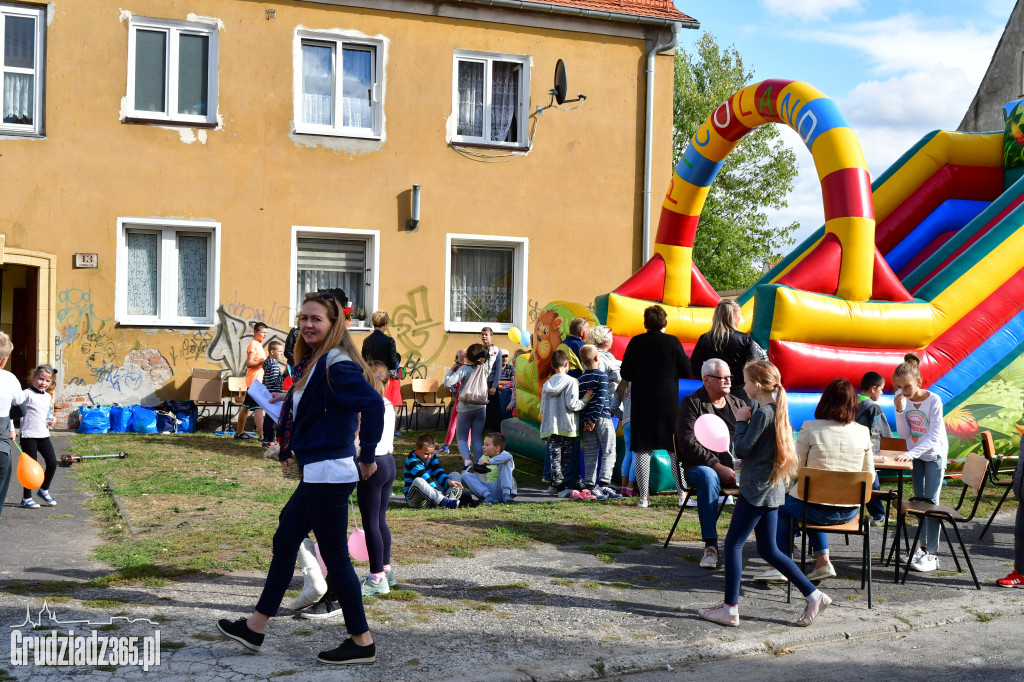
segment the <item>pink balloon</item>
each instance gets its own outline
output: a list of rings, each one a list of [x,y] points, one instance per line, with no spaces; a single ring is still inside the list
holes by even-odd
[[[369,557],[366,543],[365,534],[362,529],[355,529],[348,540],[348,545],[351,556],[358,561],[368,561]]]
[[[326,577],[328,573],[327,568],[321,556],[318,543],[315,543],[314,546],[316,558],[321,570],[322,574]]]
[[[694,433],[698,442],[706,448],[714,452],[728,452],[730,443],[730,437],[728,427],[722,418],[714,414],[704,414],[697,418],[694,427]]]

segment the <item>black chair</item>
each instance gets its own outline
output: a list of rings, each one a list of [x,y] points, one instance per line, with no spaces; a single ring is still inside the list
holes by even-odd
[[[664,548],[668,547],[683,513],[686,508],[686,504],[690,498],[697,495],[697,488],[694,486],[689,486],[684,489],[685,495],[680,504],[677,516],[667,537],[664,543]],[[726,501],[729,496],[739,496],[739,487],[723,487],[720,493],[722,497],[715,520],[720,517],[726,505]],[[676,456],[673,460],[673,465],[678,467],[678,452],[676,449]],[[675,448],[675,437],[673,434],[673,448]]]
[[[1005,488],[1004,492],[979,536],[979,540],[983,539],[996,515],[1012,490],[1013,474],[1008,478],[1001,478],[999,470],[1002,458],[996,454],[993,437],[989,430],[980,432],[983,453],[989,465],[988,472],[988,480],[993,486]]]

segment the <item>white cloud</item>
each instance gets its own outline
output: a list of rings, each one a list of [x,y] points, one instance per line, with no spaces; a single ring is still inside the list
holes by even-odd
[[[845,10],[860,10],[864,0],[760,0],[767,11],[773,14],[797,17],[806,21],[826,19],[831,14]]]
[[[875,72],[883,75],[899,73],[906,70],[931,69],[938,67],[957,68],[965,72],[970,79],[980,83],[1002,32],[1002,26],[988,31],[981,31],[963,22],[955,24],[938,20],[925,20],[914,14],[901,14],[874,21],[855,22],[835,26],[830,30],[821,30],[802,33],[802,38],[831,45],[840,45],[864,53]]]

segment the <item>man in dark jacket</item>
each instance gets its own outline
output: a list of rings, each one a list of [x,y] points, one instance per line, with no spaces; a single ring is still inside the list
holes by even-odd
[[[736,413],[748,403],[730,394],[731,384],[737,379],[731,376],[728,364],[723,360],[713,358],[705,362],[701,368],[702,387],[684,398],[680,405],[675,429],[678,465],[672,468],[681,491],[683,484],[679,477],[679,468],[684,469],[686,484],[697,489],[698,515],[706,547],[699,565],[703,568],[716,569],[719,561],[717,522],[719,496],[722,488],[737,485],[732,452],[713,452],[699,443],[693,430],[697,419],[704,414],[714,414],[722,418],[728,427],[730,435],[730,451],[735,433]]]

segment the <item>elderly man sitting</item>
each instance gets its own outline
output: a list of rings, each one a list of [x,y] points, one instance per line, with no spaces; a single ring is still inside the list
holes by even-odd
[[[722,418],[729,427],[730,443],[734,437],[737,411],[746,406],[747,402],[729,394],[733,380],[728,364],[721,359],[713,358],[706,361],[701,368],[702,387],[684,398],[680,404],[675,430],[678,465],[673,467],[682,505],[683,499],[683,484],[679,476],[679,467],[684,470],[686,483],[697,489],[697,507],[702,536],[706,546],[699,565],[703,568],[713,569],[719,566],[717,522],[717,505],[722,487],[736,486],[733,457],[731,452],[713,453],[698,442],[694,432],[694,425],[701,415],[714,414]]]

